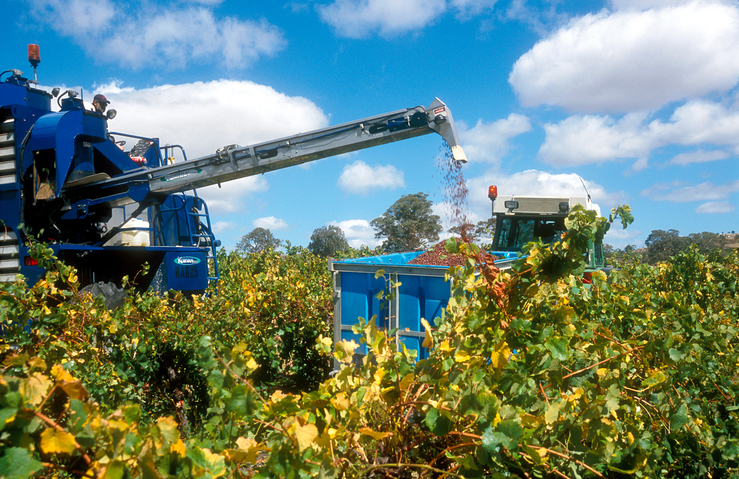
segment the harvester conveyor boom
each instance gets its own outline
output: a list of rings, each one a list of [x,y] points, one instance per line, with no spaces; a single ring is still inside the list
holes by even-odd
[[[65,193],[75,197],[86,197],[85,191],[98,190],[120,191],[121,186],[141,185],[148,182],[148,193],[145,198],[137,198],[126,201],[117,194],[112,195],[117,206],[132,202],[157,203],[156,199],[175,192],[190,190],[263,173],[320,159],[435,132],[443,136],[451,150],[454,160],[466,163],[466,158],[460,145],[451,113],[444,103],[437,98],[428,108],[421,107],[409,108],[250,146],[229,145],[218,149],[214,154],[200,158],[154,168],[144,168],[126,173],[107,179],[65,189]],[[97,193],[98,202],[105,202],[105,196]]]

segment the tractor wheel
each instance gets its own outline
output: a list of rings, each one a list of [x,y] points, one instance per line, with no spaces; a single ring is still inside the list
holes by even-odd
[[[126,291],[122,288],[118,287],[115,283],[109,282],[104,282],[100,281],[83,287],[80,291],[80,295],[84,298],[88,294],[92,299],[102,295],[104,298],[106,308],[111,311],[123,305],[127,296]]]

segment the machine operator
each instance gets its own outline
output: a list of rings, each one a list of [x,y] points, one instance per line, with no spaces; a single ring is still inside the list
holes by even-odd
[[[101,94],[95,95],[92,103],[93,107],[93,111],[98,112],[96,113],[104,114],[108,104],[110,103],[105,96]]]

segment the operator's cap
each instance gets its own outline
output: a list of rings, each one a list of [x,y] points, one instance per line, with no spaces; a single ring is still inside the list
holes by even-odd
[[[105,96],[101,94],[98,94],[94,96],[94,98],[93,102],[97,101],[98,102],[108,104],[110,103]]]

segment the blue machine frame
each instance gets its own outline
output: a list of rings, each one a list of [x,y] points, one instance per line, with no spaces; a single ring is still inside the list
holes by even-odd
[[[108,132],[106,115],[84,109],[83,101],[72,94],[59,103],[60,111],[51,111],[52,95],[34,87],[32,82],[11,71],[12,75],[0,85],[0,260],[0,281],[11,281],[20,273],[32,284],[42,277],[43,271],[29,255],[28,240],[32,238],[48,243],[58,258],[77,268],[82,285],[102,281],[119,283],[126,274],[142,291],[150,287],[162,293],[171,289],[198,294],[208,288],[209,280],[217,279],[218,269],[215,260],[215,248],[218,244],[211,231],[207,207],[201,198],[183,193],[163,194],[153,199],[148,183],[133,181],[126,185],[78,194],[69,188],[93,180],[149,169],[138,164],[116,144]],[[116,209],[123,209],[121,223],[129,218],[124,205],[139,201],[132,217],[145,213],[153,224],[144,233],[150,239],[141,246],[128,246],[111,242],[115,235],[105,229]],[[145,142],[150,146],[141,153],[150,168],[163,167],[162,155],[157,140],[125,135]],[[140,273],[147,262],[152,272],[144,278]],[[123,226],[118,232],[130,229]]]

